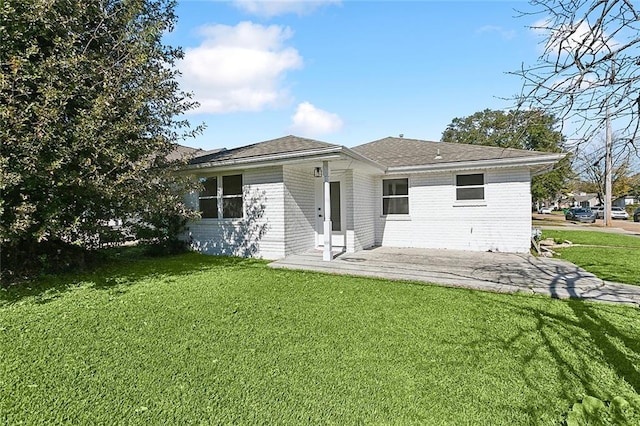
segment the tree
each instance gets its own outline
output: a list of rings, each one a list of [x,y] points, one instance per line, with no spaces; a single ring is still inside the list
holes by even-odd
[[[599,198],[600,204],[604,204],[605,184],[605,160],[604,144],[602,141],[598,141],[587,149],[582,150],[576,157],[575,166],[577,172],[581,179],[580,185],[586,192],[597,193]],[[632,176],[633,166],[625,141],[614,136],[612,146],[612,199],[622,196],[632,194],[634,185],[634,177]]]
[[[630,184],[631,188],[629,194],[627,195],[632,195],[636,200],[640,199],[640,173],[636,173],[630,177]]]
[[[549,152],[562,152],[564,139],[562,133],[554,129],[558,123],[553,116],[546,114],[540,110],[514,111],[504,111],[485,109],[470,116],[462,118],[454,118],[443,133],[441,141],[448,142],[495,146],[506,148],[511,148]],[[533,178],[532,183],[532,196],[535,201],[554,199],[561,193],[572,176],[570,158],[566,157],[555,166],[553,171]]]
[[[188,122],[178,117],[195,106],[186,94],[181,92],[176,81],[175,61],[182,57],[182,50],[161,44],[162,33],[172,30],[175,20],[173,0],[0,0],[0,192],[0,242],[3,246],[4,267],[34,258],[45,243],[91,247],[110,219],[133,220],[163,234],[158,216],[165,213],[179,219],[190,214],[181,202],[181,190],[189,183],[175,172],[181,165],[181,160],[169,161],[168,154],[175,150],[177,140],[195,134]]]
[[[634,2],[627,0],[530,0],[533,10],[522,14],[541,18],[531,28],[542,35],[543,51],[535,64],[522,66],[520,70],[513,73],[523,78],[523,89],[517,103],[521,107],[543,108],[547,113],[558,118],[562,124],[573,128],[572,138],[577,145],[595,138],[605,127],[606,120],[609,115],[621,138],[637,152],[636,141],[640,128],[640,10]]]

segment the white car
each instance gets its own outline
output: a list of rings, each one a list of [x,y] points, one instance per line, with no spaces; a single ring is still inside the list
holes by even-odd
[[[629,218],[629,214],[626,211],[626,210],[620,207],[612,207],[611,214],[611,218],[614,219],[619,219],[626,220]]]
[[[625,220],[629,218],[628,213],[623,208],[613,206],[611,212],[611,219],[620,219]],[[604,206],[598,206],[591,209],[596,213],[597,218],[604,218]]]
[[[552,212],[552,211],[551,207],[543,207],[545,206],[538,208],[538,213],[541,214],[551,214]]]

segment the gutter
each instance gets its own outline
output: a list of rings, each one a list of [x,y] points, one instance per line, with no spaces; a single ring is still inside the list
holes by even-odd
[[[531,167],[540,166],[552,166],[567,155],[565,152],[560,154],[552,154],[536,157],[523,157],[500,159],[451,162],[429,165],[405,166],[392,166],[387,168],[386,174],[400,174],[426,172],[434,172],[454,170],[484,169],[491,168],[501,168],[523,166]]]
[[[256,156],[242,158],[208,162],[188,165],[183,171],[187,173],[205,169],[219,169],[252,168],[289,163],[298,160],[314,160],[318,161],[338,159],[342,155],[366,164],[387,175],[428,172],[433,172],[495,168],[520,167],[526,167],[533,168],[541,165],[543,171],[536,171],[535,174],[540,174],[566,156],[566,153],[549,153],[548,155],[532,157],[522,157],[499,159],[452,162],[444,162],[439,164],[406,166],[393,166],[387,167],[346,147],[337,145],[326,148]]]
[[[297,160],[329,160],[339,158],[340,153],[354,159],[368,164],[384,172],[386,168],[380,164],[363,156],[348,148],[340,146],[326,148],[275,154],[248,157],[244,158],[199,163],[188,165],[185,171],[194,171],[202,169],[217,168],[235,168],[239,166],[246,168],[255,167],[261,167],[270,164],[275,165],[290,162]]]

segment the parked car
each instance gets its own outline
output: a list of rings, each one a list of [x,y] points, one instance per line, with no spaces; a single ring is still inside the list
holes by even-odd
[[[624,220],[628,219],[629,216],[625,209],[624,209],[620,207],[612,207],[611,214],[611,218],[614,219],[620,219]]]
[[[612,206],[611,217],[613,219],[621,219],[626,220],[629,216],[627,212],[623,208]],[[596,206],[591,209],[596,213],[596,218],[604,218],[604,212],[605,206]]]
[[[592,211],[596,214],[596,218],[603,218],[604,216],[604,206],[594,206],[593,208],[592,206]]]
[[[580,222],[593,223],[596,221],[596,215],[591,209],[583,208],[570,208],[565,215],[566,220],[576,221]]]
[[[637,208],[633,213],[633,221],[636,222],[640,222],[640,208]]]
[[[539,214],[551,214],[552,211],[551,207],[547,207],[543,206],[539,208],[538,211]]]

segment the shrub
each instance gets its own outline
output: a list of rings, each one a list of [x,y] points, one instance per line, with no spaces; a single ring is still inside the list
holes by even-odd
[[[567,415],[566,422],[566,426],[609,425],[636,425],[640,424],[640,410],[628,402],[625,398],[618,396],[614,397],[611,402],[605,402],[595,397],[589,396],[585,396],[581,402],[575,403]],[[636,405],[639,401],[635,401]]]

